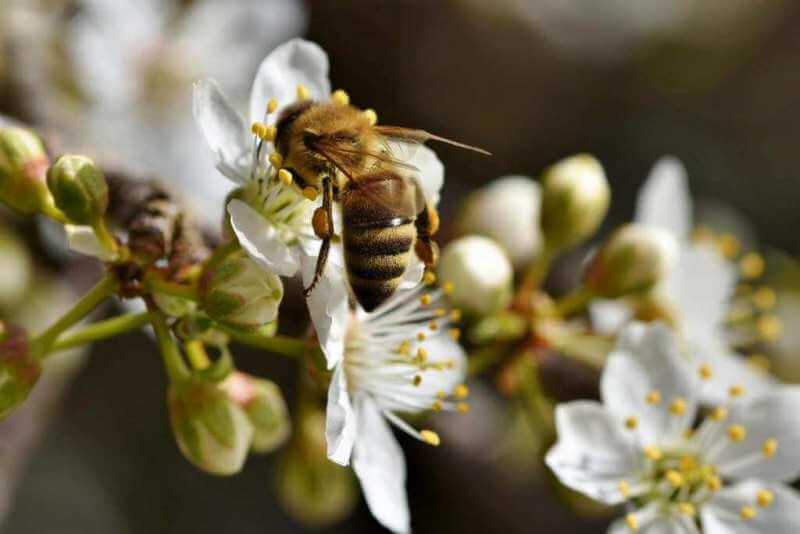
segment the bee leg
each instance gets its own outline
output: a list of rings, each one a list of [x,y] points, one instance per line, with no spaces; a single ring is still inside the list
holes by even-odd
[[[322,275],[326,264],[330,248],[330,244],[333,233],[332,198],[332,184],[330,178],[323,179],[323,204],[315,210],[312,217],[312,226],[315,233],[322,241],[317,261],[313,280],[309,286],[302,291],[306,298],[315,287]]]
[[[415,244],[415,252],[419,259],[429,268],[434,267],[438,263],[439,251],[438,245],[432,240],[432,236],[438,231],[439,225],[439,219],[438,212],[434,206],[426,203],[424,208],[417,216],[415,223],[417,234],[417,238]]]

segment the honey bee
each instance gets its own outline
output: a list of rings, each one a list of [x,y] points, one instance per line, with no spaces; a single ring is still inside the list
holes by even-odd
[[[302,100],[283,110],[275,123],[274,142],[277,155],[272,160],[280,169],[279,173],[288,182],[287,172],[308,199],[322,193],[322,204],[313,212],[312,225],[316,236],[322,240],[313,280],[303,293],[308,297],[324,271],[334,233],[332,204],[337,201],[343,210],[341,236],[348,279],[354,297],[366,311],[372,311],[391,296],[400,283],[411,259],[412,246],[417,257],[429,267],[436,265],[439,250],[432,237],[438,229],[439,221],[436,209],[426,200],[415,174],[418,170],[396,154],[397,146],[404,145],[413,149],[413,145],[435,140],[487,154],[484,150],[436,136],[421,130],[377,125],[374,112],[361,110],[340,99],[333,98],[330,102]]]

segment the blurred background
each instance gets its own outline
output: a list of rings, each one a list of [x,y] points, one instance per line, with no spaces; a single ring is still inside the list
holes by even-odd
[[[212,75],[242,104],[259,62],[272,47],[298,34],[318,42],[330,54],[332,86],[347,89],[355,105],[377,109],[381,122],[418,127],[487,148],[495,157],[485,159],[446,147],[435,147],[447,170],[441,205],[445,240],[466,194],[490,180],[509,173],[535,176],[547,165],[574,152],[593,152],[605,166],[614,195],[606,230],[631,218],[636,191],[657,158],[670,153],[685,162],[701,219],[735,230],[750,246],[784,251],[776,278],[793,285],[797,277],[789,257],[800,252],[798,196],[800,192],[800,5],[786,0],[393,0],[72,0],[0,0],[0,114],[39,126],[60,149],[80,150],[119,167],[160,178],[191,197],[187,199],[210,224],[218,220],[228,183],[216,172],[191,115],[191,82]],[[197,534],[217,532],[381,532],[361,502],[350,517],[321,529],[300,525],[279,505],[275,495],[276,457],[251,458],[242,474],[223,480],[200,473],[183,460],[173,442],[164,407],[165,376],[153,345],[145,334],[132,334],[94,346],[84,361],[78,353],[37,398],[0,426],[0,532]],[[580,515],[557,498],[526,434],[489,389],[475,388],[471,414],[439,423],[446,443],[435,450],[399,436],[409,459],[409,493],[415,532],[601,532],[609,519],[606,511],[578,503]],[[25,270],[36,274],[0,304],[3,318],[27,314],[31,324],[47,322],[36,302],[54,308],[58,295],[85,289],[97,267],[41,245],[34,228],[3,213],[0,241],[0,285]],[[239,366],[281,383],[291,403],[293,372],[288,363],[240,349]]]

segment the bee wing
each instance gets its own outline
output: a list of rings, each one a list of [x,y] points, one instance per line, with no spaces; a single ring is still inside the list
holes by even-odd
[[[460,148],[477,152],[491,157],[491,153],[481,148],[466,144],[439,136],[435,135],[423,130],[394,126],[374,126],[375,131],[392,141],[407,143],[413,143],[420,144],[431,140],[440,142]]]
[[[384,150],[376,151],[372,151],[359,147],[354,147],[348,142],[340,141],[335,138],[323,137],[314,141],[312,145],[313,149],[322,155],[343,172],[348,178],[353,179],[346,162],[354,156],[362,156],[375,161],[375,169],[388,166],[393,166],[410,171],[415,172],[420,171],[417,167],[396,156],[387,144]]]

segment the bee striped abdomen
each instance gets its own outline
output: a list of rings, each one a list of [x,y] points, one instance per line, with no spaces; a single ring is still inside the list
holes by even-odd
[[[412,219],[392,219],[365,226],[347,226],[343,234],[343,241],[346,266],[351,287],[357,300],[366,311],[372,311],[391,296],[399,285],[411,258],[411,250],[416,233]]]

